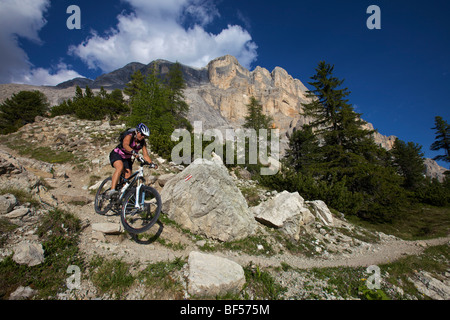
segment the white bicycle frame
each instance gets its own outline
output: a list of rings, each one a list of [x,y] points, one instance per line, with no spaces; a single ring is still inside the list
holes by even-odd
[[[139,209],[140,208],[142,204],[140,202],[140,195],[139,197],[141,186],[142,188],[142,181],[144,177],[143,168],[143,166],[140,166],[138,170],[138,173],[136,177],[137,181],[136,193],[136,197],[135,208]]]

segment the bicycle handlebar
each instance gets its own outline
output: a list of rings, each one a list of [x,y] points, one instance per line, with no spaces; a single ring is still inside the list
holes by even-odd
[[[150,167],[150,168],[154,168],[157,169],[158,167],[158,165],[156,164],[147,162],[143,157],[139,155],[135,158],[140,162],[142,166],[146,165]]]

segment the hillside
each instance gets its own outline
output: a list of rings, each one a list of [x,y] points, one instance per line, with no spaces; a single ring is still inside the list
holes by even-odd
[[[241,66],[235,57],[227,55],[213,60],[205,67],[199,69],[181,65],[181,69],[187,86],[184,92],[186,100],[190,108],[187,117],[190,122],[201,121],[203,130],[220,129],[225,137],[225,130],[231,128],[238,128],[242,126],[247,111],[246,107],[251,96],[256,97],[262,104],[264,113],[271,116],[274,120],[274,126],[280,130],[280,151],[282,156],[288,144],[289,138],[294,131],[299,129],[309,121],[300,115],[302,109],[301,104],[307,102],[305,95],[307,89],[301,81],[293,78],[285,69],[277,67],[271,72],[264,68],[256,67],[252,72]],[[110,73],[101,75],[95,79],[77,78],[60,84],[54,87],[46,86],[34,86],[14,84],[0,84],[0,103],[22,90],[38,90],[44,93],[52,106],[57,105],[75,95],[75,86],[79,85],[82,89],[87,85],[95,92],[99,91],[102,86],[109,91],[116,88],[123,89],[130,80],[133,73],[138,70],[144,75],[156,68],[161,77],[165,77],[173,63],[165,60],[157,60],[146,65],[139,63],[130,63],[123,67]],[[446,169],[439,166],[434,160],[426,159],[426,175],[441,180]],[[375,142],[388,150],[392,149],[396,136],[387,136],[375,131],[374,136]],[[367,123],[369,129],[376,129],[376,124]]]
[[[100,121],[83,121],[68,117],[57,117],[52,119],[38,118],[36,122],[0,139],[0,180],[1,184],[0,207],[0,298],[5,299],[35,298],[39,299],[190,299],[224,297],[240,299],[367,299],[371,295],[393,299],[450,299],[449,243],[448,226],[441,226],[444,238],[407,241],[392,235],[355,225],[346,220],[345,214],[329,210],[325,204],[304,199],[298,194],[280,193],[262,188],[246,177],[245,169],[228,170],[214,158],[209,162],[195,162],[186,168],[169,163],[157,155],[151,156],[160,166],[158,170],[146,171],[147,181],[160,191],[165,205],[160,222],[144,235],[136,238],[123,231],[118,215],[101,216],[94,212],[93,203],[96,185],[113,172],[107,157],[124,126]],[[381,291],[368,291],[365,280],[371,276],[365,269],[373,264],[381,268]],[[82,273],[81,284],[72,290],[67,289],[67,268],[72,265],[79,267]],[[189,187],[179,188],[188,172],[194,176]],[[243,214],[252,227],[243,229],[240,220]],[[15,278],[19,271],[32,278]],[[240,208],[231,216],[232,207],[239,204]],[[177,207],[182,209],[182,215],[177,214]]]

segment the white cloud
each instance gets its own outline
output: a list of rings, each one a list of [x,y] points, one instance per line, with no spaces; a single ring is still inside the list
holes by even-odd
[[[68,70],[66,64],[61,64],[57,65],[54,71],[47,70],[40,68],[36,68],[30,63],[29,58],[25,51],[20,46],[19,41],[19,37],[23,37],[36,43],[36,45],[44,45],[39,37],[39,32],[47,22],[44,18],[44,14],[50,5],[50,0],[0,0],[0,83],[8,83],[12,82],[39,85],[54,85],[66,80],[81,76],[74,71]]]
[[[22,75],[22,80],[18,82],[27,84],[46,85],[54,86],[68,80],[73,79],[79,77],[83,77],[76,72],[77,71],[70,70],[66,64],[61,63],[54,67],[55,71],[45,69],[41,68],[36,68],[32,69],[28,72]]]
[[[80,58],[92,69],[99,68],[105,72],[109,72],[132,62],[148,63],[156,59],[163,59],[180,62],[195,67],[203,67],[214,58],[228,54],[234,55],[247,69],[257,58],[257,47],[249,33],[241,27],[236,25],[229,25],[218,34],[213,34],[206,31],[205,26],[213,22],[220,14],[214,4],[209,0],[124,0],[132,6],[133,10],[131,14],[119,14],[117,26],[109,30],[108,35],[101,36],[93,32],[90,38],[77,46],[72,46],[68,52]]]

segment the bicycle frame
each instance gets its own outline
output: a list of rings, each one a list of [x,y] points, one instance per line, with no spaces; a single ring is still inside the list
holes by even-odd
[[[142,185],[145,180],[143,170],[143,163],[141,163],[139,169],[130,176],[131,177],[127,179],[123,177],[122,177],[126,185],[127,182],[128,184],[129,185],[125,188],[126,189],[121,191],[121,194],[118,200],[119,200],[119,203],[125,195],[129,189],[137,183],[136,190],[136,201],[135,208],[140,208],[140,203],[139,198],[140,190]]]

